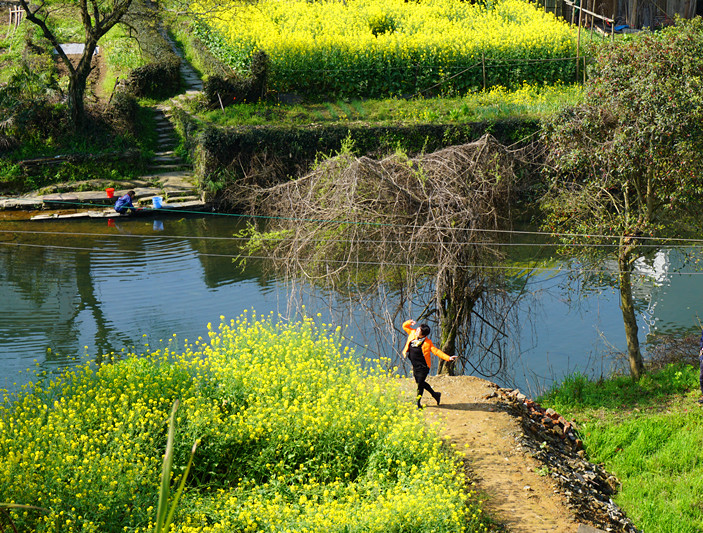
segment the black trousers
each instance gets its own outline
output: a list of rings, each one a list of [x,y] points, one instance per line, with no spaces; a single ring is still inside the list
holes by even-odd
[[[426,381],[426,379],[429,373],[429,369],[427,366],[421,367],[416,367],[414,364],[413,369],[413,375],[415,380],[417,384],[417,389],[418,405],[425,389],[434,397],[435,396],[435,392],[432,388]]]

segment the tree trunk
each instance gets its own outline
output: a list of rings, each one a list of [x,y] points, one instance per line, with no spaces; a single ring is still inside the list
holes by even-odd
[[[93,57],[97,46],[97,39],[90,35],[86,38],[82,55],[75,69],[70,71],[68,91],[68,107],[73,126],[78,131],[82,131],[86,123],[85,107],[84,102],[88,78],[92,70]]]
[[[441,337],[441,342],[440,349],[448,355],[455,355],[456,347],[457,329],[451,325],[445,328],[444,321],[441,321],[442,326]],[[437,373],[451,376],[455,375],[455,362],[440,360]]]
[[[85,116],[84,97],[86,85],[86,81],[81,81],[77,72],[70,76],[67,92],[68,100],[68,109],[72,126],[75,131],[83,131],[86,121]]]
[[[457,332],[457,313],[459,313],[460,302],[455,299],[454,285],[456,282],[456,274],[452,268],[447,271],[442,271],[437,277],[438,320],[440,329],[439,335],[440,339],[440,343],[439,348],[450,356],[454,355]],[[437,374],[454,375],[454,364],[440,359]]]
[[[619,288],[621,305],[620,305],[623,317],[627,344],[628,358],[632,378],[638,381],[645,371],[638,338],[638,328],[632,294],[632,284],[631,280],[632,264],[632,254],[634,247],[626,240],[630,237],[625,237],[621,240],[618,258],[619,274]]]
[[[457,334],[455,309],[451,302],[445,301],[441,307],[439,319],[440,331],[440,350],[451,356],[455,354],[456,346],[456,340]],[[437,373],[447,375],[454,375],[454,363],[448,361],[440,360]]]

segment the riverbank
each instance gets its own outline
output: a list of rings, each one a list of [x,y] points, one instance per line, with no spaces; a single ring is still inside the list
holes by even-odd
[[[703,410],[698,400],[701,396],[698,381],[697,346],[699,335],[669,341],[649,369],[648,373],[638,382],[633,382],[629,376],[615,376],[609,379],[595,381],[578,374],[572,375],[553,387],[540,401],[575,421],[584,443],[584,449],[592,461],[600,464],[619,479],[619,490],[612,498],[643,531],[697,532],[703,530],[703,510],[700,504],[700,495],[703,488],[703,455],[700,444],[703,440]]]
[[[414,380],[394,378],[380,369],[362,369],[353,357],[342,356],[339,331],[309,319],[287,326],[256,315],[240,317],[210,330],[208,341],[197,340],[186,353],[158,349],[137,357],[131,355],[94,368],[86,364],[50,381],[39,381],[22,392],[17,402],[6,399],[0,406],[0,488],[7,499],[37,506],[31,513],[10,514],[18,527],[64,529],[73,526],[89,531],[107,531],[115,521],[146,532],[155,504],[163,440],[163,422],[175,398],[181,402],[175,434],[174,465],[183,465],[195,440],[198,444],[188,484],[177,513],[175,531],[187,532],[215,530],[252,529],[256,530],[385,531],[411,527],[416,531],[449,531],[533,533],[537,531],[574,532],[612,530],[634,533],[636,528],[609,499],[616,484],[604,470],[586,459],[572,424],[520,394],[475,377],[433,376],[430,381],[442,394],[441,406],[431,402],[421,412],[414,408]],[[75,462],[75,456],[96,460]],[[417,498],[427,503],[418,509]]]
[[[59,184],[17,197],[0,198],[0,220],[3,212],[25,212],[24,216],[16,214],[10,218],[17,220],[25,219],[40,220],[71,218],[108,218],[121,216],[112,209],[117,198],[131,190],[135,190],[134,205],[142,210],[141,215],[164,213],[172,211],[184,211],[203,212],[212,211],[212,205],[199,190],[190,172],[175,171],[154,176],[147,180],[135,180],[123,181],[118,184],[111,180],[94,180]]]

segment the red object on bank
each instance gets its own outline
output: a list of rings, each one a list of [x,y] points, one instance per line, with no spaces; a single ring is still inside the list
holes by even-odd
[[[107,197],[109,198],[113,198],[115,189],[113,188],[106,188]]]

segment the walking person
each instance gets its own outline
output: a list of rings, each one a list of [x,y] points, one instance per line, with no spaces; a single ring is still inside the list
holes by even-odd
[[[404,322],[402,326],[408,337],[403,351],[403,355],[409,358],[412,364],[414,378],[417,384],[417,405],[418,409],[422,408],[421,399],[424,391],[427,390],[435,400],[438,406],[440,404],[441,392],[435,392],[432,388],[426,381],[431,365],[431,356],[432,354],[446,361],[454,361],[458,356],[449,356],[445,353],[434,346],[432,342],[428,337],[430,333],[430,327],[426,324],[420,324],[417,328],[415,321],[411,319]]]

